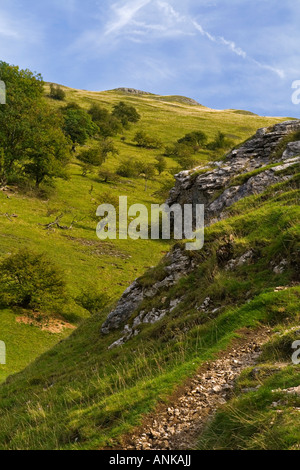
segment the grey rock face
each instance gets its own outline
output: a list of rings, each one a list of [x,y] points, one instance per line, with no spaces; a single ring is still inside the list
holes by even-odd
[[[154,283],[153,286],[145,288],[136,280],[124,293],[120,299],[115,309],[110,313],[102,327],[101,331],[103,334],[107,334],[112,330],[117,329],[129,319],[133,313],[139,306],[145,298],[153,298],[159,291],[161,289],[170,287],[176,283],[180,278],[184,276],[194,268],[194,264],[191,258],[182,252],[181,248],[177,248],[166,256],[167,265],[165,268],[165,278],[161,281]],[[151,323],[149,320],[147,323]]]
[[[300,141],[296,141],[298,142],[293,142],[288,144],[286,149],[283,154],[283,159],[288,159],[298,155],[300,155]]]
[[[223,217],[223,211],[242,198],[264,191],[267,186],[283,181],[282,177],[276,175],[276,169],[267,170],[251,178],[244,184],[240,186],[231,186],[232,179],[236,176],[258,170],[272,163],[285,163],[292,165],[298,162],[290,160],[300,153],[300,141],[288,144],[287,148],[282,156],[274,160],[270,158],[283,138],[292,132],[300,130],[300,120],[295,121],[289,121],[275,125],[271,130],[264,128],[258,130],[255,136],[244,143],[241,147],[230,152],[227,156],[225,162],[215,162],[211,164],[218,167],[197,176],[197,171],[205,169],[207,167],[199,167],[193,170],[182,172],[175,176],[176,182],[175,186],[171,191],[167,203],[171,205],[176,203],[183,204],[205,204],[206,223],[214,222]]]
[[[281,174],[283,170],[300,163],[300,141],[288,144],[283,154],[274,159],[273,154],[281,140],[291,132],[300,130],[300,120],[277,124],[271,129],[259,129],[254,137],[250,139],[239,148],[234,150],[228,154],[224,162],[215,162],[211,165],[218,168],[200,167],[190,171],[185,171],[176,175],[176,183],[167,202],[170,205],[177,203],[182,204],[205,204],[206,224],[211,224],[226,217],[226,209],[238,201],[248,196],[261,193],[269,186],[287,180],[292,176]],[[144,299],[150,299],[154,297],[161,291],[169,288],[177,283],[179,279],[191,272],[195,266],[193,259],[181,248],[176,248],[165,257],[164,278],[160,281],[153,281],[153,285],[145,287],[137,280],[125,291],[114,310],[110,313],[101,330],[103,334],[107,334],[111,331],[125,326],[122,337],[109,348],[120,346],[133,336],[139,333],[138,326],[144,323],[154,323],[159,321],[171,312],[183,299],[176,299],[170,306],[141,312],[135,318],[132,325],[127,324],[134,313],[140,306]],[[249,251],[239,259],[229,261],[226,269],[230,270],[252,261],[253,252]],[[241,184],[234,184],[234,177],[257,170],[253,175],[245,176]],[[209,308],[210,299],[206,299],[207,304],[201,305],[200,310],[205,311]],[[279,266],[278,269],[281,273],[285,266]],[[277,166],[266,168],[271,163]],[[201,174],[196,174],[200,168]]]

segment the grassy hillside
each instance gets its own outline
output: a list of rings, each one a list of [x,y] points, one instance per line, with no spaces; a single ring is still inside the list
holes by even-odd
[[[55,188],[49,188],[39,197],[28,186],[21,190],[12,184],[7,191],[0,191],[0,260],[6,255],[24,247],[47,253],[64,271],[70,300],[63,313],[64,319],[76,326],[81,319],[89,316],[88,312],[80,307],[73,299],[86,287],[91,286],[96,292],[104,292],[114,301],[136,277],[140,275],[149,267],[156,264],[169,249],[170,243],[157,241],[132,242],[128,241],[100,242],[95,234],[96,222],[91,215],[100,203],[114,201],[121,195],[127,195],[131,204],[137,202],[147,204],[163,202],[164,196],[155,194],[167,183],[172,185],[173,178],[166,172],[150,181],[146,192],[144,179],[138,178],[121,178],[119,182],[111,184],[99,181],[96,173],[83,177],[79,161],[74,157],[68,169],[69,181],[57,180]],[[125,141],[121,141],[120,136],[113,138],[120,155],[108,159],[102,168],[114,171],[124,158],[138,158],[152,163],[162,150],[149,150],[138,148],[131,142],[137,130],[143,129],[162,140],[165,145],[172,143],[189,131],[202,129],[212,140],[219,129],[239,143],[248,137],[259,127],[273,124],[277,119],[237,114],[233,111],[216,111],[200,106],[189,105],[183,97],[162,97],[155,95],[132,95],[115,91],[96,93],[65,88],[67,101],[61,102],[46,98],[53,108],[75,101],[86,108],[96,101],[108,109],[121,100],[134,105],[142,116],[141,122],[124,131]],[[7,365],[0,367],[0,380],[21,369],[61,339],[70,333],[71,329],[67,327],[57,334],[53,329],[44,330],[35,322],[18,323],[17,318],[24,316],[24,312],[0,311],[0,339],[6,342],[8,357]],[[77,221],[71,230],[45,230],[43,225],[53,221],[63,212],[62,225],[70,225],[75,217]],[[199,163],[211,158],[209,152],[203,151],[199,156]],[[177,166],[175,160],[167,158],[168,169]],[[50,91],[46,85],[45,96]]]
[[[157,307],[170,300],[184,296],[183,302],[161,321],[153,325],[143,325],[140,335],[132,339],[121,348],[107,350],[108,346],[119,337],[120,331],[102,337],[99,332],[106,311],[87,320],[67,339],[42,356],[20,374],[10,378],[0,388],[0,447],[14,449],[89,449],[115,445],[125,433],[140,422],[142,414],[152,410],[159,400],[166,400],[174,388],[194,373],[203,362],[212,358],[226,347],[242,328],[254,328],[267,324],[276,332],[299,325],[299,173],[291,180],[270,188],[263,194],[246,198],[230,208],[230,218],[207,228],[205,250],[193,253],[198,267],[169,290],[160,292],[154,299],[146,301]],[[247,396],[231,406],[236,412],[228,423],[229,409],[219,416],[209,436],[205,438],[203,447],[273,448],[274,442],[266,434],[259,440],[262,431],[268,432],[270,421],[275,412],[268,409],[279,396],[271,396],[271,388],[299,386],[299,366],[289,367],[270,378],[256,395]],[[281,435],[280,448],[291,448],[299,442],[299,413],[293,412],[298,398],[286,405],[288,414],[278,415]],[[223,256],[229,241],[234,239],[232,257],[237,258],[250,249],[255,253],[253,263],[239,266],[228,273]],[[214,315],[203,314],[198,308],[208,296],[219,311]],[[284,272],[278,273],[269,268],[283,258],[287,259],[287,267]],[[161,267],[157,267],[140,280],[147,283],[158,278]],[[269,347],[265,354],[270,363],[279,360],[272,355],[276,348]],[[257,440],[247,440],[253,429],[257,429]],[[293,418],[295,422],[290,432],[287,427]],[[252,383],[252,379],[244,376],[243,383]],[[249,406],[253,413],[250,417]]]

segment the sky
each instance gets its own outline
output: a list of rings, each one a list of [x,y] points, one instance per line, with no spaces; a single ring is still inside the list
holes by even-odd
[[[41,73],[45,81],[58,83],[75,88],[98,91],[123,87],[129,87],[163,95],[185,95],[206,106],[217,109],[245,109],[262,115],[300,117],[300,105],[292,102],[293,82],[300,79],[300,2],[293,0],[165,0],[84,0],[0,0],[0,60]]]

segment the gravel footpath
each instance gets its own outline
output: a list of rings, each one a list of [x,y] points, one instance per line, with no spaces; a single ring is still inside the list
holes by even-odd
[[[168,405],[160,405],[153,414],[145,418],[144,424],[135,431],[132,435],[127,437],[124,442],[123,450],[189,450],[195,448],[200,433],[203,427],[219,407],[224,404],[231,398],[235,382],[245,368],[255,365],[260,354],[262,345],[269,340],[270,330],[261,329],[257,331],[247,331],[241,340],[237,341],[233,347],[227,351],[223,352],[219,359],[204,364],[198,373],[177,395],[171,398]]]

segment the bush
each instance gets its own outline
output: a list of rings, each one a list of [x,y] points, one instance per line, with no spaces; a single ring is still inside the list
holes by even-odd
[[[50,98],[57,100],[64,101],[66,96],[66,94],[64,90],[59,86],[54,86],[52,83],[50,86],[50,92],[49,94]]]
[[[144,131],[141,131],[137,132],[133,140],[133,141],[137,143],[137,146],[149,149],[157,149],[162,148],[163,144],[160,140],[150,136],[146,133]]]
[[[100,170],[98,174],[100,180],[104,182],[105,183],[111,182],[112,183],[118,183],[120,180],[119,176],[116,174],[110,171],[106,170]]]
[[[98,143],[97,147],[93,147],[82,151],[77,158],[86,165],[99,167],[105,162],[109,154],[114,155],[112,156],[118,155],[118,151],[115,147],[113,141],[110,139],[103,139]]]
[[[93,315],[101,311],[105,307],[107,306],[110,301],[110,299],[107,295],[103,293],[96,293],[93,287],[89,287],[84,291],[75,299],[78,304],[89,312]]]
[[[135,177],[139,175],[139,170],[137,167],[136,162],[135,162],[131,159],[127,159],[122,162],[119,166],[117,170],[117,175],[122,176],[120,177],[130,178]]]
[[[110,114],[109,111],[97,104],[93,104],[89,110],[88,113],[91,117],[94,123],[98,126],[100,135],[105,138],[114,136],[123,130],[123,126],[120,120]]]
[[[52,310],[62,303],[66,297],[65,283],[62,272],[54,263],[43,254],[38,254],[25,249],[11,255],[0,263],[0,303],[5,306],[38,309]]]
[[[155,167],[159,174],[160,176],[167,168],[167,164],[165,158],[161,156],[157,156],[156,158],[157,164],[156,162]]]
[[[234,142],[230,139],[226,138],[226,135],[223,133],[219,131],[218,131],[217,135],[214,140],[214,141],[210,143],[207,145],[207,149],[214,151],[216,150],[220,150],[224,149],[225,150],[230,148],[234,146]]]
[[[178,144],[183,144],[187,146],[192,147],[195,153],[199,151],[200,149],[205,148],[206,143],[207,141],[207,137],[205,133],[201,131],[195,131],[184,135],[186,136],[178,140]]]
[[[134,123],[138,122],[141,118],[140,114],[137,111],[133,106],[126,105],[124,102],[119,102],[118,104],[113,107],[113,109],[112,116],[116,118],[121,122],[124,127],[128,127],[129,122],[130,123]]]

